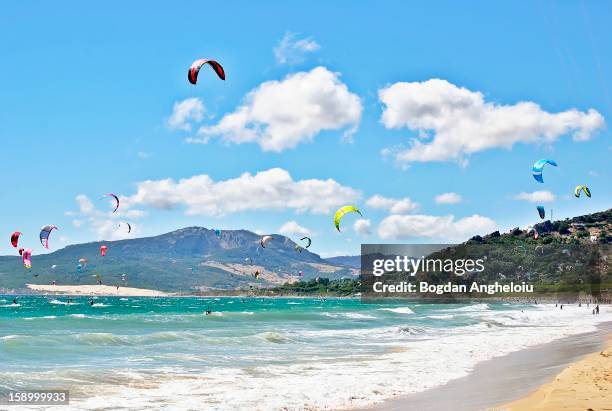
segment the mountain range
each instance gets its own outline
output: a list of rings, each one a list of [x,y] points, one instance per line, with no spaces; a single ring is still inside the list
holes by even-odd
[[[0,257],[0,291],[24,290],[27,283],[48,284],[55,280],[57,284],[75,285],[96,284],[98,274],[104,284],[157,289],[162,291],[179,292],[204,291],[214,289],[235,289],[276,285],[301,279],[355,277],[359,274],[353,267],[334,260],[326,260],[306,249],[296,251],[296,243],[283,235],[272,235],[273,239],[263,248],[260,243],[261,235],[245,230],[223,230],[218,234],[214,230],[201,227],[188,227],[158,236],[115,241],[93,242],[68,246],[51,253],[32,257],[32,269],[24,269],[20,255]],[[106,257],[101,257],[99,251],[102,244],[107,246]],[[79,271],[77,266],[80,259],[88,260]]]

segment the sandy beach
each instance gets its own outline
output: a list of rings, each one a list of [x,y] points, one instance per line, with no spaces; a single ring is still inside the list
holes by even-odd
[[[569,410],[591,410],[595,411],[606,410],[612,410],[612,333],[608,337],[607,345],[604,349],[591,354],[567,367],[550,382],[543,385],[531,394],[524,398],[499,407],[499,410],[516,411],[524,411],[539,410],[546,411]]]
[[[546,387],[567,369],[598,356],[600,352],[610,353],[612,337],[612,322],[606,322],[599,325],[597,331],[575,335],[492,359],[478,364],[470,374],[433,389],[414,394],[402,396],[374,406],[355,409],[379,411],[430,410],[476,411],[481,410],[495,411],[508,410],[580,410],[585,411],[591,408],[595,411],[604,410],[612,408],[596,408],[595,403],[588,406],[575,408],[559,408],[556,404],[546,408],[539,408],[534,404],[527,404],[522,402]],[[602,357],[601,360],[607,361],[608,385],[612,370],[611,357]],[[581,397],[574,392],[567,394],[578,398],[590,398],[590,391],[584,391],[588,393]],[[604,372],[602,366],[598,373],[592,372],[593,379]],[[572,381],[567,384],[573,389],[579,381]],[[466,389],[466,387],[479,387],[476,389]],[[580,378],[589,378],[588,373]],[[563,404],[571,404],[564,400]],[[608,391],[601,392],[612,392],[608,386]]]
[[[119,296],[145,296],[149,297],[166,296],[169,294],[157,290],[126,287],[120,287],[105,285],[53,285],[27,284],[27,287],[31,290],[41,292],[58,294],[79,295]]]

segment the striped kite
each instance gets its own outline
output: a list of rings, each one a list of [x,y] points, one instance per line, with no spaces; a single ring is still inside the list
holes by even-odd
[[[532,170],[534,179],[540,183],[543,183],[542,171],[544,166],[547,164],[549,164],[553,166],[557,166],[557,164],[554,160],[546,159],[540,159],[534,163]]]

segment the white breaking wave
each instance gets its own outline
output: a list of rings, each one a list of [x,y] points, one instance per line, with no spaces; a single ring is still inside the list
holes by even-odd
[[[414,311],[409,307],[399,307],[395,308],[379,308],[378,310],[382,311],[386,311],[395,313],[400,314],[414,314]]]

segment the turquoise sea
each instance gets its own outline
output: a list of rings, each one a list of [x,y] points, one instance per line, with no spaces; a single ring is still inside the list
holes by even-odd
[[[421,391],[466,375],[478,362],[570,335],[594,330],[598,321],[610,320],[608,311],[596,318],[586,307],[566,306],[563,312],[549,305],[469,304],[425,304],[411,303],[366,304],[357,299],[284,298],[102,297],[92,298],[56,296],[20,296],[17,305],[12,304],[13,296],[0,296],[0,391],[28,389],[69,389],[72,409],[263,409],[335,409],[357,407],[382,401],[395,395]]]

